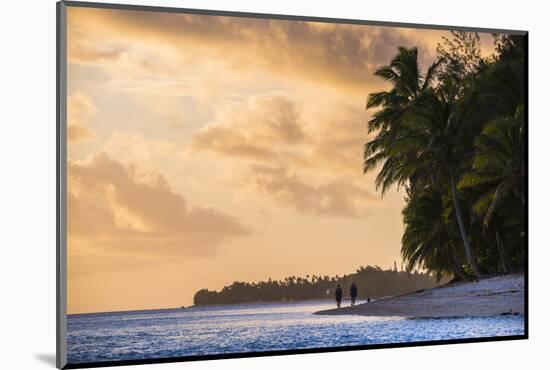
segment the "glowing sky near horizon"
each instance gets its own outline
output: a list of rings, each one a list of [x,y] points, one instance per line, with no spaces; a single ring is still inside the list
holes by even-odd
[[[201,288],[218,289],[235,281],[254,281],[312,274],[329,275],[351,273],[361,265],[391,266],[400,259],[402,193],[393,189],[382,199],[373,184],[376,173],[362,174],[362,148],[367,139],[366,124],[371,112],[364,110],[367,94],[388,87],[372,73],[390,61],[399,46],[417,46],[423,68],[434,60],[436,44],[446,32],[384,27],[69,7],[68,21],[68,313],[173,307],[192,304],[193,293]],[[491,35],[482,35],[483,52],[487,56],[493,48]]]

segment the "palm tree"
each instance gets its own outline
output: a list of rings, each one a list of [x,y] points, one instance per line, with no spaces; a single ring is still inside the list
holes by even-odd
[[[467,173],[461,178],[460,186],[474,186],[482,184],[493,184],[488,192],[478,199],[473,208],[477,213],[484,213],[484,226],[488,226],[496,210],[503,202],[507,196],[512,195],[517,197],[524,205],[525,201],[524,189],[525,169],[525,157],[524,136],[525,132],[524,111],[523,104],[517,108],[513,116],[498,118],[486,124],[482,132],[476,140],[476,152],[471,173]]]
[[[468,164],[468,154],[472,152],[474,139],[479,131],[480,124],[478,120],[472,118],[472,111],[471,106],[461,101],[457,101],[456,86],[448,81],[444,81],[437,89],[429,89],[416,98],[404,117],[404,121],[415,139],[408,151],[414,153],[414,159],[407,163],[408,170],[402,172],[415,174],[416,181],[426,186],[446,179],[447,185],[450,189],[456,219],[468,263],[476,276],[482,277],[467,234],[457,187],[457,179]]]
[[[506,200],[515,197],[524,207],[525,201],[524,187],[525,171],[525,126],[523,105],[520,105],[512,116],[501,117],[487,123],[476,141],[476,152],[473,163],[472,170],[463,176],[460,183],[460,187],[481,187],[485,189],[472,206],[473,213],[483,218],[483,228],[485,232],[491,225],[494,230],[496,242],[502,265],[505,271],[510,271],[510,263],[502,236],[502,223],[496,215]],[[522,223],[523,219],[516,222]]]
[[[477,131],[470,124],[471,106],[461,107],[457,102],[458,87],[449,80],[443,82],[436,89],[432,87],[432,81],[439,62],[433,63],[424,76],[418,67],[417,50],[400,48],[398,53],[389,66],[383,67],[374,73],[392,83],[392,90],[371,94],[366,108],[380,107],[369,123],[369,132],[377,131],[376,137],[365,145],[364,158],[364,173],[382,165],[376,179],[376,187],[382,189],[382,195],[391,185],[406,186],[410,196],[419,183],[429,184],[443,177],[448,179],[454,205],[455,214],[469,265],[476,276],[481,277],[480,271],[469,241],[464,223],[456,184],[461,162],[469,151]]]
[[[445,272],[451,272],[462,280],[467,280],[468,276],[462,267],[458,253],[448,217],[448,208],[445,204],[444,195],[439,189],[432,188],[421,191],[415,192],[413,197],[408,200],[407,205],[403,211],[405,229],[402,239],[402,246],[401,253],[407,263],[406,268],[409,273],[416,267],[424,267],[435,272],[439,280]]]
[[[408,186],[412,176],[403,173],[404,167],[411,158],[407,153],[399,149],[408,144],[412,134],[402,124],[403,115],[419,95],[431,87],[439,62],[433,63],[424,75],[420,69],[418,63],[418,52],[417,48],[408,49],[400,47],[396,56],[391,62],[389,66],[385,66],[377,70],[374,74],[393,84],[389,91],[383,91],[370,94],[367,103],[367,109],[381,108],[373,114],[372,118],[368,123],[368,133],[377,132],[376,138],[365,144],[364,151],[364,173],[376,168],[382,163],[382,167],[376,179],[376,187],[381,189],[383,195],[392,184]]]

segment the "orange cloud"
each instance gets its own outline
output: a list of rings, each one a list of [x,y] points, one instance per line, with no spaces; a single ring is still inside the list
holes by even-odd
[[[93,137],[93,131],[89,128],[87,123],[89,118],[96,112],[96,108],[89,96],[79,90],[67,98],[67,104],[68,124],[67,131],[68,143],[75,143],[81,140],[89,139]]]
[[[375,199],[363,185],[355,185],[362,181],[361,152],[365,138],[361,136],[361,114],[341,104],[334,106],[329,104],[313,112],[304,112],[301,105],[287,97],[279,95],[261,95],[239,102],[220,112],[219,116],[195,135],[192,140],[193,150],[210,152],[226,160],[234,160],[236,167],[236,180],[242,188],[255,191],[266,196],[282,206],[293,208],[301,212],[336,217],[355,217],[365,214],[365,210]]]
[[[366,136],[365,124],[368,114],[361,108],[353,108],[349,104],[338,101],[332,102],[328,99],[319,99],[319,104],[309,101],[298,102],[284,95],[262,95],[235,102],[226,109],[220,111],[217,117],[194,135],[192,141],[193,151],[208,151],[228,158],[245,159],[269,165],[278,164],[290,165],[323,172],[338,176],[344,173],[354,175],[362,175],[362,151]]]
[[[274,95],[267,96],[254,96],[223,111],[217,120],[206,126],[193,136],[192,147],[195,151],[207,150],[230,156],[266,160],[270,161],[278,157],[281,147],[292,147],[307,142],[308,138],[299,123],[299,114],[294,103],[282,96]]]
[[[102,153],[92,155],[84,161],[69,161],[68,170],[68,226],[69,244],[73,252],[78,255],[80,245],[92,245],[92,252],[114,255],[127,255],[136,257],[167,257],[175,259],[212,254],[227,239],[250,235],[251,230],[236,219],[212,208],[190,207],[183,196],[171,190],[168,183],[162,175],[154,171],[140,172],[130,165],[126,166]]]
[[[335,181],[319,185],[313,185],[288,172],[284,167],[272,167],[257,165],[250,168],[246,182],[252,187],[268,195],[281,205],[294,208],[302,212],[328,216],[345,217],[357,217],[365,214],[364,204],[376,199],[367,190],[351,184]]]
[[[173,50],[186,60],[194,57],[203,60],[224,60],[224,68],[246,72],[257,69],[268,70],[281,76],[304,79],[311,83],[319,83],[340,89],[350,89],[356,93],[364,93],[370,85],[377,86],[382,84],[371,76],[374,69],[389,62],[399,46],[420,46],[422,59],[426,64],[433,56],[434,44],[427,48],[429,40],[447,33],[439,31],[423,30],[419,32],[435,36],[419,38],[397,28],[308,22],[181,14],[139,11],[70,8],[69,13],[69,30],[73,38],[69,40],[69,60],[74,63],[102,63],[109,59],[116,60],[143,52],[149,48],[161,48]],[[143,57],[134,59],[145,67],[150,66],[152,71],[159,71],[158,63],[151,63],[151,58]],[[124,43],[123,39],[133,39],[133,44]],[[135,40],[140,40],[141,47],[135,46]]]

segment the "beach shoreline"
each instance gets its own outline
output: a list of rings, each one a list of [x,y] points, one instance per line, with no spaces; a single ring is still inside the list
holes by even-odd
[[[395,316],[411,318],[432,318],[507,315],[524,315],[524,288],[525,284],[524,274],[511,274],[483,279],[472,282],[466,282],[454,283],[443,286],[420,291],[409,294],[385,298],[358,305],[313,312],[318,315],[359,315],[363,316],[390,317]]]

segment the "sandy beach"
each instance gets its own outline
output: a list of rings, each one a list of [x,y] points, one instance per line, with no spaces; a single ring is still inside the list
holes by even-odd
[[[524,274],[514,274],[483,279],[473,282],[451,284],[410,294],[381,299],[358,305],[354,307],[346,307],[315,312],[315,314],[326,315],[352,315],[375,316],[397,316],[413,318],[455,317],[470,316],[485,316],[517,314],[524,314]]]

